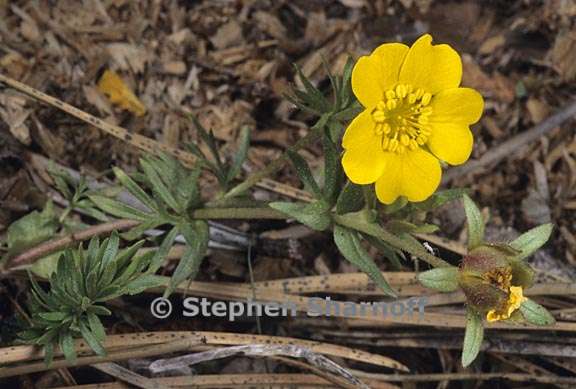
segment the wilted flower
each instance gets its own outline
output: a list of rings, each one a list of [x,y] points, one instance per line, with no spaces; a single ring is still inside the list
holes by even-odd
[[[452,165],[462,164],[469,158],[474,139],[468,125],[478,122],[483,109],[483,100],[479,93],[469,88],[460,88],[462,65],[458,53],[446,44],[431,45],[432,37],[427,34],[419,38],[411,47],[398,43],[382,44],[369,55],[360,58],[353,69],[352,86],[354,93],[365,109],[348,126],[343,139],[344,154],[342,163],[349,180],[357,184],[367,184],[376,183],[376,193],[379,200],[387,205],[393,202],[401,195],[412,201],[423,201],[434,193],[440,182],[441,174],[440,159]]]
[[[463,259],[460,270],[459,283],[467,298],[468,304],[473,308],[484,315],[489,322],[502,320],[515,319],[519,308],[526,299],[523,295],[523,290],[531,286],[533,282],[534,272],[525,262],[514,260],[511,252],[507,252],[505,246],[494,246],[484,245],[474,249]]]

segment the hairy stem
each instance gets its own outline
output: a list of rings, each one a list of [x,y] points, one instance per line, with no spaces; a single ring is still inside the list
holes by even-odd
[[[341,225],[380,239],[397,248],[416,256],[434,267],[451,267],[452,265],[442,259],[431,254],[425,249],[423,247],[412,245],[382,228],[376,225],[349,216],[335,215],[333,217],[335,222]]]

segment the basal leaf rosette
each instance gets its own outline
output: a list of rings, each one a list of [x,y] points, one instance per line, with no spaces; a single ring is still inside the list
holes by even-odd
[[[375,183],[376,195],[381,203],[391,204],[401,195],[413,202],[423,201],[433,194],[440,182],[441,176],[440,160],[454,166],[466,162],[471,154],[473,139],[469,126],[478,121],[483,110],[483,100],[480,94],[472,89],[459,87],[462,76],[462,64],[459,54],[447,44],[431,45],[432,37],[427,34],[421,37],[410,47],[400,43],[389,43],[379,46],[368,56],[361,57],[354,67],[351,80],[353,92],[365,109],[350,123],[344,135],[342,144],[345,150],[342,162],[346,174],[352,183],[365,185]]]

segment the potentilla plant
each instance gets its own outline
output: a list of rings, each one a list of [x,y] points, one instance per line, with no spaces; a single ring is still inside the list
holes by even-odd
[[[80,335],[87,339],[95,332],[99,345],[103,334],[93,315],[106,312],[95,303],[107,300],[88,293],[96,270],[81,273],[73,279],[61,275],[79,269],[101,269],[100,281],[119,287],[112,295],[137,292],[142,287],[160,282],[154,275],[162,266],[178,234],[184,236],[185,250],[165,291],[166,297],[183,282],[195,277],[207,252],[209,233],[208,219],[294,219],[314,230],[331,233],[342,256],[370,277],[385,295],[396,295],[367,249],[371,245],[396,267],[403,266],[407,256],[420,259],[434,268],[420,273],[418,279],[426,287],[443,292],[462,291],[466,297],[467,317],[462,362],[465,367],[476,358],[482,342],[484,322],[502,322],[552,325],[555,319],[544,308],[525,296],[525,291],[533,284],[534,272],[524,260],[546,242],[552,230],[551,225],[537,227],[509,243],[484,242],[484,222],[477,207],[460,188],[438,191],[443,166],[464,164],[470,156],[474,140],[469,126],[479,120],[483,110],[483,99],[476,90],[461,87],[462,65],[459,54],[447,44],[433,45],[431,35],[423,35],[410,47],[400,43],[385,43],[356,62],[348,61],[340,77],[328,73],[331,84],[330,98],[296,69],[304,88],[286,97],[302,110],[319,117],[309,134],[261,171],[242,178],[241,168],[248,154],[251,134],[243,128],[234,158],[223,157],[217,139],[196,121],[192,120],[205,147],[193,144],[187,148],[198,161],[193,168],[177,159],[186,153],[180,150],[172,157],[165,154],[142,157],[139,171],[130,174],[118,168],[113,170],[120,187],[131,194],[134,201],[129,205],[107,192],[67,191],[82,193],[71,200],[89,207],[99,220],[107,215],[136,221],[138,225],[121,236],[128,243],[145,237],[145,231],[155,228],[166,232],[155,239],[159,247],[146,258],[146,271],[139,268],[129,280],[120,271],[106,272],[102,262],[113,263],[108,250],[103,255],[94,242],[89,267],[82,250],[63,255],[51,283],[52,292],[45,293],[35,284],[36,313],[34,324],[26,336],[27,340],[50,347],[57,342],[70,357],[70,338]],[[446,202],[463,199],[468,221],[468,254],[457,264],[452,265],[426,249],[414,235],[420,233],[433,233],[441,227],[426,222],[428,213]],[[262,202],[250,197],[249,189],[290,161],[309,196],[299,201]],[[315,172],[297,151],[314,141],[322,142],[323,166]],[[204,199],[199,181],[202,169],[214,175],[220,188],[216,198]],[[83,310],[75,310],[66,299],[58,298],[61,290],[69,290],[86,297]],[[112,253],[119,256],[116,269],[125,268],[132,257],[117,253],[118,241],[115,235]],[[19,224],[15,231],[31,227],[28,222]],[[64,326],[53,324],[61,317],[68,320]],[[23,242],[18,241],[18,252],[22,252]]]

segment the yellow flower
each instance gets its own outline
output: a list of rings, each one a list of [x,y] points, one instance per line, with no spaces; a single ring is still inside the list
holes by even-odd
[[[527,300],[523,295],[523,288],[519,286],[511,286],[509,289],[509,295],[508,299],[504,308],[500,310],[489,310],[486,317],[488,322],[492,322],[509,319],[512,313],[518,309],[519,309],[523,302]]]
[[[343,139],[344,154],[342,164],[348,178],[356,184],[375,184],[377,197],[382,203],[390,204],[403,195],[410,201],[423,201],[434,193],[440,182],[441,174],[440,160],[452,165],[462,164],[469,158],[474,140],[469,125],[479,121],[483,108],[483,100],[480,94],[471,88],[459,88],[462,74],[462,64],[458,53],[446,44],[431,45],[432,37],[427,34],[419,38],[411,47],[398,43],[382,44],[368,56],[361,57],[354,67],[351,80],[354,93],[365,109],[348,126]]]

